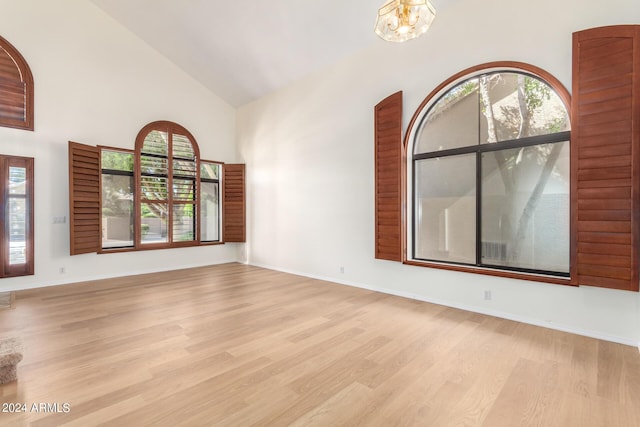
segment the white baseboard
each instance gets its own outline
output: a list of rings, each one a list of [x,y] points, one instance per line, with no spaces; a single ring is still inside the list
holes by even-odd
[[[86,277],[75,277],[71,279],[50,281],[46,281],[24,285],[20,285],[5,289],[0,290],[4,292],[11,292],[48,287],[74,284],[78,283],[123,277],[133,276],[145,274],[159,273],[167,271],[172,271],[186,269],[233,263],[237,261],[229,260],[224,261],[202,264],[201,263],[179,266],[152,268],[136,270],[120,274],[109,275],[109,274]]]
[[[640,352],[640,343],[630,339],[604,333],[551,322],[543,321],[539,319],[475,306],[448,301],[393,289],[377,287],[366,284],[342,280],[332,277],[327,277],[300,272],[257,263],[246,263],[249,265],[301,276],[335,283],[364,289],[430,303],[459,309],[537,326],[588,337],[635,347],[638,347]]]

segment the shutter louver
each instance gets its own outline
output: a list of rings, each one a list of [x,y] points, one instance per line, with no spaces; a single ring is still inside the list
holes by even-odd
[[[86,253],[99,252],[101,243],[100,214],[100,148],[69,142],[69,181],[70,217],[69,221],[70,233],[70,254],[74,255]]]
[[[246,242],[245,209],[245,164],[223,164],[223,240],[226,242]]]
[[[397,92],[380,102],[375,108],[375,258],[401,262],[403,258],[402,237],[402,152],[403,148],[402,139],[402,92]]]
[[[32,74],[26,62],[19,52],[7,41],[0,36],[0,126],[31,130],[33,130],[33,79]]]
[[[638,290],[638,262],[640,181],[640,26],[629,25],[597,28],[574,33],[573,38],[572,152],[572,207],[574,246],[572,264],[572,276],[577,278],[578,284],[626,290]]]

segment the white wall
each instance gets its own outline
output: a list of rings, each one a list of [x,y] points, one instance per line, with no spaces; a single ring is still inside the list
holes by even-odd
[[[0,128],[0,153],[35,157],[35,276],[0,280],[0,291],[130,274],[236,261],[236,245],[165,250],[117,254],[69,256],[67,141],[71,140],[93,145],[105,145],[132,149],[137,132],[150,121],[166,119],[177,122],[189,129],[198,141],[203,158],[231,162],[237,160],[235,140],[235,110],[221,100],[88,1],[76,0],[0,0],[0,34],[16,47],[29,63],[35,82],[35,132]],[[52,224],[52,217],[66,216],[67,224]],[[62,266],[67,273],[59,273]]]
[[[369,49],[238,110],[237,137],[241,156],[247,164],[248,194],[248,241],[246,257],[250,263],[469,309],[634,345],[640,343],[640,299],[637,293],[582,287],[576,288],[408,266],[374,259],[374,228],[373,107],[379,101],[397,90],[404,90],[405,126],[422,99],[441,82],[462,69],[488,61],[511,60],[527,62],[549,71],[571,89],[571,32],[591,27],[640,22],[640,4],[637,0],[587,1],[578,0],[525,2],[506,0],[452,0],[444,3],[432,27],[424,37],[402,45],[378,42]],[[493,300],[483,301],[484,290],[492,290]]]

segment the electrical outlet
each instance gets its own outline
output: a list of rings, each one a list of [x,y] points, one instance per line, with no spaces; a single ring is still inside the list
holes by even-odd
[[[490,290],[485,290],[484,293],[484,300],[488,300],[486,301],[492,300],[492,291]]]
[[[344,268],[342,265],[340,268],[340,273],[344,274]]]
[[[60,273],[61,274],[67,273],[66,272],[66,268],[64,267],[60,267],[59,271]]]

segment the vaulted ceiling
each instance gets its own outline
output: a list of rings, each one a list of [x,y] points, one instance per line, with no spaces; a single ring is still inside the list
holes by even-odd
[[[243,105],[368,47],[375,43],[385,43],[374,34],[373,29],[378,8],[383,4],[385,0],[253,0],[233,1],[211,0],[91,0],[96,5],[234,107]],[[448,4],[459,0],[435,0],[431,2],[439,13]]]

